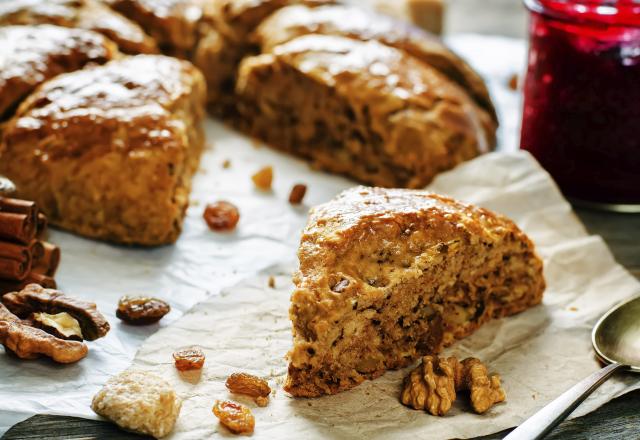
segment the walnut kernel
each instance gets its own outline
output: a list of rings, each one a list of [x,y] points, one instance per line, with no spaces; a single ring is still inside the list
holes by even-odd
[[[39,328],[56,337],[61,339],[70,340],[82,341],[83,337],[81,329],[78,321],[66,312],[55,314],[50,314],[39,312],[32,314],[29,319],[34,327]]]

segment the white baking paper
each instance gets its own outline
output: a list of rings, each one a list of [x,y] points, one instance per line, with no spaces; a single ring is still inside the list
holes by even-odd
[[[20,361],[0,353],[0,435],[16,422],[38,413],[73,415],[96,418],[89,406],[91,397],[108,378],[127,367],[144,340],[157,331],[167,327],[195,304],[227,287],[268,267],[285,262],[291,267],[300,231],[305,221],[308,206],[324,202],[353,183],[346,179],[309,170],[303,162],[261,146],[211,120],[207,120],[207,138],[212,145],[203,156],[201,171],[196,177],[192,196],[193,206],[189,209],[184,232],[176,245],[152,250],[125,248],[84,239],[59,231],[52,231],[50,240],[62,247],[62,262],[57,279],[62,290],[70,294],[95,301],[112,324],[112,330],[106,338],[91,343],[89,356],[76,365],[61,366],[45,361]],[[525,42],[504,38],[469,35],[450,38],[449,43],[485,76],[498,107],[501,123],[499,134],[500,150],[511,151],[516,147],[520,105],[518,95],[507,87],[509,77],[523,68],[525,57]],[[114,314],[116,302],[122,294],[154,294],[169,301],[174,309],[158,326],[135,328],[120,324]],[[201,218],[205,203],[219,199],[226,199],[240,206],[242,218],[238,230],[230,235],[209,232]],[[254,190],[249,176],[263,165],[273,165],[275,173],[274,192],[261,193]],[[293,208],[286,201],[291,186],[298,182],[308,184],[309,190],[303,207]],[[231,167],[223,170],[222,162],[231,159]],[[575,234],[583,234],[581,227],[576,226]]]
[[[239,284],[196,306],[173,325],[158,332],[144,343],[134,361],[134,367],[156,372],[169,380],[185,400],[173,439],[215,438],[226,433],[210,412],[215,399],[237,399],[226,391],[223,381],[233,372],[244,371],[270,379],[275,393],[268,408],[259,408],[245,399],[240,399],[254,408],[257,439],[301,439],[345,438],[354,439],[418,438],[440,439],[468,438],[491,433],[514,426],[583,377],[598,369],[590,344],[590,332],[595,321],[614,304],[640,293],[640,283],[615,262],[602,239],[587,234],[549,177],[526,152],[512,153],[494,153],[474,160],[440,176],[428,189],[489,208],[508,215],[532,238],[545,262],[545,274],[548,285],[543,304],[519,315],[490,323],[445,352],[460,357],[475,356],[486,362],[490,369],[501,373],[508,402],[496,406],[485,415],[475,415],[460,400],[446,417],[434,417],[402,406],[398,400],[402,379],[410,369],[392,372],[341,394],[314,399],[294,399],[280,389],[287,371],[284,356],[291,344],[291,328],[288,316],[289,298],[292,288],[290,277],[294,264],[268,270]],[[200,377],[184,376],[176,371],[171,358],[172,351],[193,344],[203,347],[207,356],[206,366]],[[584,414],[638,384],[638,377],[621,375],[604,384],[574,415]],[[284,273],[277,280],[275,290],[267,286],[268,275],[275,272]]]

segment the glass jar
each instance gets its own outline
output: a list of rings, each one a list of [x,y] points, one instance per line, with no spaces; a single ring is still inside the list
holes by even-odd
[[[524,87],[524,106],[521,136],[521,148],[532,153],[554,178],[564,193],[571,199],[618,211],[640,212],[640,4],[635,0],[602,1],[592,0],[523,0],[531,12],[528,69]]]

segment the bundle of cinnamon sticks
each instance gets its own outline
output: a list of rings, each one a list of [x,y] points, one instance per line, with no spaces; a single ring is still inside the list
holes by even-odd
[[[60,251],[58,247],[43,240],[47,227],[47,217],[40,212],[35,202],[0,196],[0,296],[5,293],[21,289],[28,284],[34,283],[46,288],[56,288],[54,276],[60,262]]]

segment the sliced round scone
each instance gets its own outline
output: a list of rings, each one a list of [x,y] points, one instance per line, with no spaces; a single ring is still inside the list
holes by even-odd
[[[295,396],[311,397],[337,393],[379,376],[387,370],[408,366],[422,355],[438,352],[458,339],[467,336],[487,321],[521,312],[541,302],[545,286],[541,259],[536,255],[533,243],[512,221],[498,214],[425,191],[357,187],[344,192],[332,201],[314,209],[302,236],[299,251],[300,268],[294,277],[295,289],[291,299],[290,317],[293,324],[294,345],[288,356],[290,362],[285,390]]]
[[[362,41],[339,36],[311,34],[298,37],[273,48],[272,52],[244,59],[240,67],[236,88],[240,117],[235,121],[239,128],[277,148],[307,159],[317,168],[349,176],[363,183],[379,186],[420,188],[429,183],[436,174],[492,149],[495,138],[495,122],[488,113],[477,104],[463,88],[436,69],[400,50],[374,40]]]

